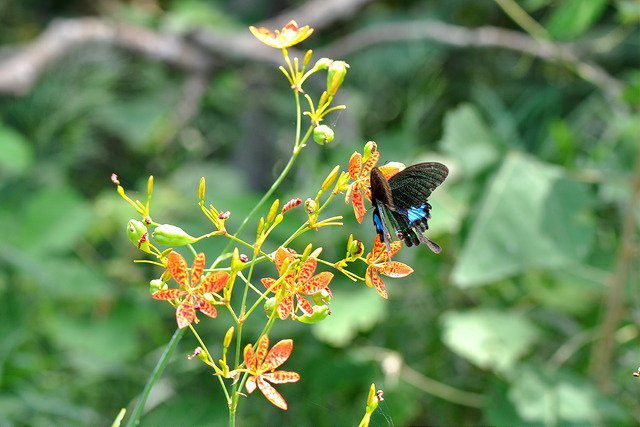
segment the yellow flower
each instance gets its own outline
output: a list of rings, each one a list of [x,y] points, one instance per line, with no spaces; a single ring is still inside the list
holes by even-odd
[[[268,29],[263,27],[257,28],[253,26],[248,27],[254,36],[263,43],[275,48],[286,48],[297,44],[303,41],[311,35],[314,30],[307,25],[303,27],[299,27],[295,21],[293,19],[280,30],[274,30],[275,33]]]

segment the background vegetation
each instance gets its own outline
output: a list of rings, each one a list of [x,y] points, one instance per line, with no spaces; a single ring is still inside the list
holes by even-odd
[[[339,101],[349,107],[330,123],[338,136],[330,146],[309,148],[279,194],[281,199],[310,196],[335,163],[345,168],[351,152],[376,139],[384,161],[440,160],[451,167],[450,178],[433,196],[432,236],[444,249],[438,257],[422,247],[400,253],[416,272],[402,281],[387,280],[388,302],[374,291],[337,276],[333,285],[332,317],[313,327],[286,322],[273,329],[272,340],[290,337],[297,343],[286,368],[302,373],[302,381],[281,388],[291,408],[284,413],[253,394],[240,408],[239,425],[354,425],[361,418],[370,382],[385,390],[385,400],[373,420],[374,425],[478,424],[537,425],[639,424],[638,381],[630,375],[640,363],[637,235],[640,191],[640,7],[635,0],[602,0],[292,1],[104,0],[95,2],[29,1],[1,2],[0,101],[0,425],[106,425],[137,396],[176,324],[172,311],[149,297],[148,282],[158,271],[131,263],[138,255],[123,231],[133,212],[117,195],[108,179],[115,170],[128,190],[145,190],[147,176],[155,175],[155,218],[179,224],[195,235],[209,227],[195,205],[198,178],[207,177],[209,196],[218,208],[232,211],[231,230],[282,168],[292,140],[294,107],[283,76],[275,69],[280,54],[253,41],[246,27],[273,18],[267,25],[276,29],[291,18],[318,29],[302,48],[346,60],[351,66]],[[218,385],[200,363],[184,359],[197,343],[185,335],[177,356],[152,394],[145,425],[218,424],[226,421],[226,411]],[[375,234],[368,217],[359,226],[347,205],[334,209],[346,217],[345,227],[322,235],[327,258],[340,259],[350,232],[370,244]],[[207,322],[202,335],[219,342],[228,323]],[[222,247],[216,239],[201,246],[206,251]]]

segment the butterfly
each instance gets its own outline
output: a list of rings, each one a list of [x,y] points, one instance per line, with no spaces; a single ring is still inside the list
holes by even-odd
[[[371,170],[370,179],[371,200],[373,207],[373,221],[377,233],[385,243],[388,253],[391,253],[389,240],[390,236],[387,227],[386,219],[390,222],[396,233],[397,238],[403,240],[407,246],[419,245],[420,242],[424,243],[435,253],[441,253],[441,247],[423,234],[428,228],[428,221],[431,217],[430,212],[432,207],[427,200],[431,194],[448,176],[448,169],[445,165],[435,162],[424,162],[407,167],[387,180],[379,169],[375,167]]]

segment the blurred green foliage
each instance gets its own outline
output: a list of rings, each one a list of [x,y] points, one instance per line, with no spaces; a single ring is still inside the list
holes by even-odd
[[[622,96],[612,100],[607,87],[583,80],[567,65],[496,48],[454,47],[426,39],[370,46],[341,57],[351,65],[340,96],[348,108],[330,123],[337,139],[326,147],[308,147],[295,172],[281,187],[280,198],[312,196],[335,163],[345,168],[350,154],[370,139],[377,140],[383,162],[437,160],[451,166],[450,178],[433,194],[431,236],[444,247],[439,257],[422,248],[402,251],[399,258],[416,269],[408,279],[386,281],[391,299],[384,301],[372,290],[336,276],[331,317],[317,325],[278,323],[271,340],[292,337],[296,346],[286,368],[302,373],[302,381],[280,388],[291,409],[283,413],[254,393],[240,406],[239,425],[354,425],[361,419],[370,382],[386,390],[373,424],[422,425],[486,424],[507,425],[590,425],[639,423],[638,383],[631,375],[638,365],[639,272],[637,257],[623,286],[624,316],[616,331],[611,374],[612,389],[605,394],[594,379],[593,354],[622,239],[622,219],[629,208],[640,137],[640,8],[635,0],[519,1],[553,40],[568,43],[623,84]],[[233,212],[228,227],[233,230],[284,165],[292,135],[293,107],[286,82],[272,65],[221,61],[191,121],[176,129],[173,120],[187,77],[179,70],[103,45],[80,47],[53,65],[26,95],[0,98],[0,425],[106,425],[137,396],[175,327],[172,311],[148,297],[148,283],[159,271],[131,262],[141,255],[128,243],[124,226],[135,213],[117,196],[108,178],[114,170],[127,189],[145,191],[147,175],[155,175],[154,218],[179,225],[195,236],[209,227],[196,207],[197,185],[201,175],[209,182],[207,197],[219,208]],[[36,38],[53,18],[96,14],[154,28],[187,33],[196,26],[240,31],[299,2],[236,2],[183,0],[116,2],[4,2],[0,14],[7,17],[0,38],[4,46]],[[227,410],[218,384],[202,365],[184,357],[197,344],[186,334],[174,359],[151,397],[144,425],[225,424]],[[488,0],[374,2],[343,23],[319,32],[302,47],[319,48],[354,31],[391,22],[438,20],[465,27],[494,26],[523,32],[497,4]],[[375,233],[368,220],[358,226],[347,206],[338,205],[334,213],[346,215],[344,228],[319,233],[327,259],[340,259],[350,232],[370,244]],[[219,343],[228,326],[223,317],[202,324],[202,335]],[[212,240],[198,246],[205,251],[219,251],[226,242]],[[292,211],[290,219],[305,220],[302,212]],[[258,333],[258,325],[248,325],[247,334]],[[425,377],[454,388],[438,388]],[[296,225],[280,230],[284,238]],[[266,265],[260,274],[274,274]]]

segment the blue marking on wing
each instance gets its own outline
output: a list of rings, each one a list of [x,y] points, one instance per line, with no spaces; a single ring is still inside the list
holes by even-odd
[[[413,223],[421,220],[429,215],[429,213],[426,202],[418,207],[412,207],[408,209],[406,213],[409,223]]]
[[[384,227],[382,223],[382,220],[377,210],[373,212],[373,219],[376,230],[378,234],[382,234],[384,230]]]

